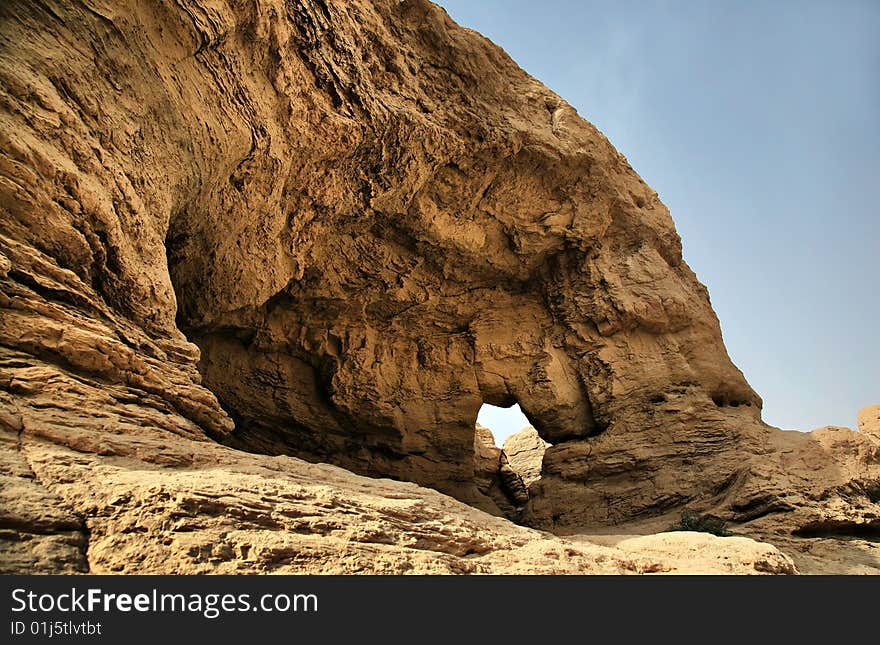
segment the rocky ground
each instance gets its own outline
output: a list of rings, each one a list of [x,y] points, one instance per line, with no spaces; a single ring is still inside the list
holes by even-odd
[[[0,571],[42,573],[542,573],[554,574],[713,573],[725,574],[880,573],[880,545],[856,536],[793,536],[783,522],[766,525],[766,541],[751,540],[762,532],[748,525],[734,526],[735,537],[717,537],[703,533],[665,532],[678,518],[670,515],[622,526],[560,531],[560,535],[520,526],[413,483],[363,477],[329,464],[311,464],[295,457],[254,455],[208,441],[175,436],[164,430],[147,431],[136,437],[109,424],[100,429],[58,431],[56,425],[8,415],[3,417],[2,447],[3,499]],[[535,431],[529,428],[506,445],[534,445]],[[79,413],[83,423],[97,417],[85,409]]]
[[[719,538],[697,533],[668,534],[625,540],[612,547],[582,536],[566,538],[516,525],[415,484],[366,478],[327,464],[310,464],[294,457],[250,455],[206,441],[142,439],[136,449],[143,457],[78,451],[76,440],[71,448],[28,437],[16,445],[16,437],[6,432],[3,452],[4,482],[2,572],[59,573],[381,573],[385,574],[494,573],[580,574],[689,573],[796,573],[792,560],[771,545],[744,538]]]

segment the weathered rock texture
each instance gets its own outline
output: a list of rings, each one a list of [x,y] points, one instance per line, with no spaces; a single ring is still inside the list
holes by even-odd
[[[180,446],[215,440],[246,451],[328,461],[362,474],[411,480],[498,513],[475,468],[474,425],[480,404],[520,405],[548,446],[540,480],[531,485],[523,521],[550,528],[619,523],[698,503],[743,522],[802,506],[814,515],[796,530],[835,532],[846,522],[876,526],[877,446],[866,434],[784,438],[759,423],[760,401],[728,358],[707,292],[685,263],[668,210],[600,133],[485,38],[454,24],[441,9],[423,0],[332,1],[300,0],[12,1],[0,4],[0,378],[9,477],[26,487],[6,524],[20,540],[54,553],[59,569],[81,569],[93,548],[86,529],[103,502],[76,505],[13,449],[27,439],[77,447],[85,460],[166,459],[178,467]],[[138,496],[117,501],[123,511]]]
[[[523,482],[527,487],[536,482],[541,478],[544,455],[549,444],[541,438],[537,431],[533,427],[528,427],[510,436],[504,442],[503,449],[511,468],[520,476]]]
[[[861,410],[858,416],[858,421],[859,431],[864,434],[870,436],[875,439],[880,440],[880,405],[869,406]]]
[[[69,369],[139,389],[183,413],[202,431],[248,450],[328,460],[362,473],[410,479],[479,504],[472,459],[474,423],[481,403],[519,404],[552,447],[547,471],[583,486],[584,467],[572,481],[569,466],[577,460],[594,460],[592,488],[603,489],[617,471],[646,480],[660,467],[678,472],[669,503],[703,492],[708,483],[695,457],[715,458],[736,450],[739,427],[757,420],[760,401],[727,357],[705,289],[681,260],[680,242],[666,208],[599,132],[483,37],[455,25],[439,8],[421,0],[369,2],[268,1],[235,3],[3,3],[4,251],[14,309],[4,319],[4,345]],[[195,349],[185,343],[180,329],[201,348],[201,375],[235,422],[235,429],[194,373]]]
[[[520,475],[512,468],[504,451],[497,447],[492,431],[476,423],[474,445],[474,474],[477,490],[491,499],[506,516],[518,519],[523,508],[529,499],[527,487]]]
[[[705,533],[691,532],[666,532],[653,535],[574,536],[570,539],[579,545],[607,545],[634,556],[649,556],[660,560],[661,564],[653,573],[704,574],[709,572],[740,574],[757,572],[767,574],[792,574],[798,572],[791,559],[785,555],[781,557],[775,547],[743,537],[717,537]]]
[[[647,537],[617,547],[579,536],[576,541],[521,527],[414,484],[365,478],[326,464],[311,464],[295,458],[252,455],[204,441],[143,436],[129,446],[126,457],[107,453],[123,445],[118,437],[106,436],[105,454],[97,454],[88,443],[94,434],[71,436],[71,449],[26,434],[18,450],[1,452],[5,462],[12,455],[28,464],[29,473],[4,481],[4,493],[22,498],[21,504],[3,509],[25,515],[48,505],[41,518],[27,518],[27,529],[15,540],[5,539],[0,568],[2,572],[178,573],[422,573],[513,573],[578,574],[689,573],[695,570],[716,573],[798,573],[790,558],[772,546],[741,538],[734,542],[693,534],[672,545],[665,536]]]

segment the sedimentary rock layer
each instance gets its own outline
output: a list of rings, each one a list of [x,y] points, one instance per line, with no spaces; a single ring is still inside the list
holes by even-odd
[[[74,504],[62,484],[82,472],[68,452],[69,474],[53,468],[51,484],[20,456],[29,441],[73,447],[85,462],[136,459],[181,466],[181,452],[219,442],[244,451],[330,462],[361,474],[414,481],[495,513],[506,511],[536,526],[557,529],[632,521],[697,505],[739,521],[754,521],[796,507],[804,510],[793,530],[827,534],[869,530],[876,510],[877,452],[871,436],[839,432],[804,438],[782,437],[760,423],[760,400],[727,356],[708,294],[682,259],[680,242],[667,209],[601,133],[488,40],[453,23],[441,9],[423,0],[297,0],[13,1],[0,4],[0,419],[6,432],[7,476],[25,488],[4,523],[24,562],[52,549],[56,569],[84,569],[92,551],[102,506]],[[476,468],[474,422],[482,402],[522,407],[547,447],[539,479],[507,509]],[[834,465],[820,476],[809,472],[821,453]],[[787,476],[793,459],[802,475]]]
[[[798,573],[790,557],[770,545],[741,537],[731,541],[693,533],[628,540],[616,546],[584,538],[566,539],[518,526],[416,484],[364,478],[327,464],[310,464],[296,458],[253,455],[201,440],[144,438],[138,443],[144,457],[100,455],[80,444],[81,434],[69,448],[26,435],[17,452],[0,452],[0,465],[12,454],[27,464],[28,474],[4,479],[4,496],[19,499],[18,505],[3,506],[5,512],[44,510],[39,518],[28,517],[16,541],[4,535],[0,572],[182,574],[305,573],[454,574],[477,573],[614,574],[711,572],[741,574]]]
[[[425,1],[346,2],[268,0],[242,3],[12,2],[2,6],[3,251],[8,263],[3,345],[72,371],[135,389],[181,412],[203,432],[243,449],[332,461],[362,473],[410,479],[491,507],[473,486],[473,427],[481,403],[520,404],[551,448],[550,469],[567,477],[571,451],[592,461],[602,480],[620,467],[650,475],[659,463],[679,472],[676,498],[698,493],[694,457],[713,457],[736,444],[737,428],[758,418],[759,400],[727,357],[705,289],[681,259],[680,243],[667,209],[602,135],[560,98],[522,71],[502,50]],[[181,333],[201,348],[201,376],[224,410],[202,386],[194,368],[198,354]],[[670,447],[692,442],[687,455]]]

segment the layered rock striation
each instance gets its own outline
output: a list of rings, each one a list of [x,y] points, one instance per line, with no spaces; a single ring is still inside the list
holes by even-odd
[[[760,422],[761,401],[728,358],[707,292],[681,258],[681,245],[667,209],[600,132],[488,40],[453,23],[441,9],[423,0],[332,1],[294,0],[137,2],[52,0],[40,3],[4,2],[0,11],[0,422],[6,434],[4,476],[30,491],[5,522],[19,544],[59,544],[59,568],[83,569],[96,507],[57,502],[63,473],[45,486],[21,446],[41,441],[109,460],[141,459],[178,469],[182,452],[218,442],[236,450],[332,463],[363,475],[411,481],[543,528],[605,525],[649,518],[696,503],[743,522],[779,512],[795,497],[801,506],[828,520],[828,496],[841,500],[836,512],[861,526],[876,511],[877,443],[868,433],[784,439]],[[519,493],[500,456],[497,476],[488,477],[474,448],[476,414],[483,403],[521,406],[547,446],[539,479]],[[817,479],[808,466],[825,454],[836,470]],[[803,476],[786,475],[793,458]]]
[[[586,446],[595,435],[648,443],[660,425],[672,440],[692,440],[708,452],[722,452],[744,419],[758,419],[759,400],[727,357],[707,294],[681,259],[680,243],[665,207],[600,133],[487,40],[454,24],[443,11],[425,1],[375,3],[307,2],[99,4],[4,4],[4,245],[10,288],[21,290],[21,313],[6,315],[5,345],[111,381],[137,383],[211,435],[248,450],[327,459],[357,471],[418,481],[473,501],[473,427],[481,403],[518,404],[553,446]],[[704,429],[662,409],[669,400],[693,405]],[[202,389],[194,367],[198,354],[183,336],[199,345],[201,378],[222,405]],[[55,307],[49,312],[23,303],[38,297]],[[96,345],[74,335],[89,333],[109,346]],[[22,327],[41,331],[18,339]]]

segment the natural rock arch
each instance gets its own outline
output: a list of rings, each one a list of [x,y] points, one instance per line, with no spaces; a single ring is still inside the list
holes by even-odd
[[[486,503],[473,482],[474,421],[481,403],[517,400],[549,443],[539,498],[530,501],[528,521],[607,521],[660,510],[716,489],[741,465],[736,453],[744,435],[759,431],[759,400],[727,357],[706,290],[682,260],[680,243],[666,208],[601,133],[484,38],[457,26],[437,7],[421,0],[366,3],[263,0],[239,5],[165,2],[58,8],[60,15],[26,3],[4,3],[4,117],[3,251],[13,283],[33,285],[52,306],[32,304],[4,317],[4,344],[144,393],[152,406],[175,410],[187,420],[185,433],[203,433],[243,449],[332,461],[359,472],[416,481],[478,505]],[[57,48],[30,37],[36,25],[57,23],[78,47]],[[20,338],[22,326],[62,331]],[[201,347],[200,376],[193,370],[198,354],[182,335]],[[621,497],[620,476],[635,482]]]

